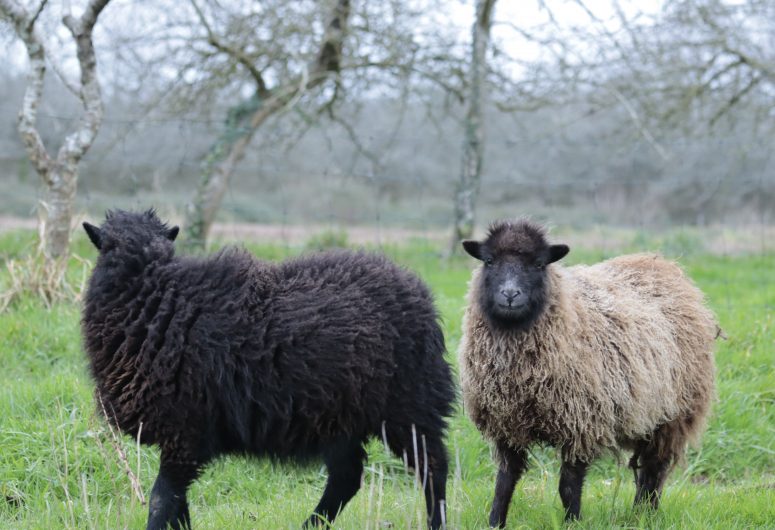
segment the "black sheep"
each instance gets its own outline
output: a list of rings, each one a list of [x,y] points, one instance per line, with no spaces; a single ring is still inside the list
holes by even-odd
[[[362,445],[372,436],[384,437],[389,447],[423,475],[427,469],[425,492],[430,528],[442,526],[448,460],[442,438],[455,394],[450,369],[443,358],[444,340],[429,290],[417,277],[380,256],[362,252],[339,251],[313,254],[276,264],[259,261],[242,249],[229,248],[207,258],[175,257],[173,243],[179,228],[169,228],[151,211],[140,213],[110,211],[103,226],[83,225],[100,254],[89,282],[82,319],[82,330],[97,393],[109,421],[125,433],[161,448],[160,470],[151,494],[148,529],[190,527],[186,491],[205,465],[221,454],[239,453],[302,461],[321,456],[330,472],[322,498],[305,525],[331,521],[359,489],[366,454]]]

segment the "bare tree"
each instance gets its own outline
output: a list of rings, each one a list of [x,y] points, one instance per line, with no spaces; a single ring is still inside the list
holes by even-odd
[[[90,0],[79,18],[67,13],[62,20],[75,42],[80,73],[80,84],[67,82],[62,68],[48,52],[36,24],[47,3],[42,0],[32,13],[15,0],[0,0],[0,14],[12,23],[18,37],[24,42],[29,58],[28,82],[19,116],[18,128],[30,161],[44,183],[44,196],[39,205],[39,231],[46,260],[52,264],[66,257],[69,251],[70,234],[77,184],[79,162],[93,143],[102,120],[103,111],[100,87],[97,78],[97,64],[92,38],[93,29],[100,14],[110,0]],[[42,97],[47,61],[51,61],[55,70],[80,100],[83,110],[80,118],[66,135],[55,157],[48,152],[42,140],[36,123],[38,107]]]
[[[524,100],[541,101],[555,105],[574,103],[592,104],[596,109],[620,107],[639,133],[663,159],[669,154],[657,141],[655,129],[688,129],[694,126],[705,129],[715,124],[737,105],[744,102],[769,101],[775,79],[775,59],[771,51],[775,42],[775,4],[765,0],[747,0],[736,2],[721,0],[667,0],[659,10],[645,12],[630,5],[626,10],[619,0],[612,0],[606,14],[597,13],[583,0],[573,0],[572,4],[584,22],[560,20],[556,3],[541,1],[547,14],[545,22],[528,29],[511,25],[515,34],[540,47],[545,53],[528,65],[530,82],[525,90],[510,90]]]
[[[472,39],[469,82],[467,97],[467,111],[464,123],[464,135],[461,171],[454,198],[454,223],[450,254],[458,250],[460,240],[471,237],[474,228],[476,200],[479,193],[484,144],[483,109],[486,98],[487,54],[490,37],[495,0],[477,0],[475,19],[472,29]]]
[[[193,201],[187,206],[185,226],[185,242],[189,249],[199,249],[203,248],[234,169],[241,160],[257,129],[270,117],[290,105],[305,92],[315,88],[331,76],[339,73],[342,56],[342,48],[350,12],[350,0],[338,0],[332,9],[322,41],[313,61],[307,65],[296,75],[279,81],[270,88],[254,62],[238,48],[224,43],[211,29],[203,13],[195,1],[190,0],[207,32],[209,43],[218,50],[229,55],[248,71],[255,82],[256,90],[255,95],[245,102],[230,109],[225,131],[204,162],[202,178]]]
[[[527,31],[517,28],[520,34],[549,52],[533,65],[531,95],[534,99],[549,99],[556,105],[569,104],[594,110],[609,109],[620,113],[622,126],[632,130],[634,137],[650,146],[658,167],[680,163],[676,141],[698,136],[713,141],[739,141],[739,150],[747,152],[754,146],[743,141],[741,135],[755,140],[758,132],[742,133],[738,120],[772,135],[771,114],[775,76],[775,3],[762,0],[668,0],[657,10],[646,12],[629,5],[627,10],[618,0],[612,0],[607,14],[596,13],[584,0],[573,0],[573,4],[586,19],[584,24],[563,22],[549,9],[556,7],[546,2],[548,14],[545,25]],[[761,181],[751,178],[743,179],[732,189],[721,192],[719,181],[686,172],[682,178],[669,178],[659,186],[659,194],[664,204],[683,196],[680,207],[699,224],[704,223],[706,206],[720,193],[737,196],[738,201],[761,192]]]
[[[712,127],[738,105],[748,102],[760,105],[765,115],[769,114],[772,104],[772,91],[775,86],[775,55],[772,51],[775,39],[775,3],[761,0],[748,0],[741,2],[731,2],[719,0],[670,0],[653,27],[658,38],[644,44],[650,47],[649,61],[643,63],[642,68],[652,68],[654,79],[663,79],[646,84],[647,91],[641,91],[638,98],[649,116],[671,126],[679,122],[689,122]],[[633,33],[637,30],[628,25],[629,32]]]
[[[409,2],[370,2],[366,0],[338,0],[287,2],[283,0],[219,2],[215,0],[189,0],[170,10],[149,6],[159,12],[140,33],[119,27],[111,49],[120,50],[127,65],[148,79],[148,85],[165,95],[165,110],[199,119],[226,114],[215,140],[201,164],[200,184],[191,203],[187,206],[183,243],[195,249],[202,247],[234,173],[257,144],[279,143],[282,128],[287,147],[323,122],[346,131],[347,140],[370,161],[368,140],[351,126],[362,101],[376,98],[415,99],[430,108],[442,98],[456,101],[461,95],[464,49],[456,43],[459,35],[442,8],[445,0],[429,0],[420,4]],[[261,178],[263,168],[260,163],[251,173]]]

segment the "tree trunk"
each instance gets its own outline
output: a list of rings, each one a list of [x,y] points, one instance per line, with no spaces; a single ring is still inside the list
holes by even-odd
[[[212,148],[204,164],[202,177],[193,201],[186,206],[185,237],[181,247],[188,251],[200,251],[205,248],[210,230],[227,188],[231,176],[242,159],[255,133],[264,122],[290,102],[299,93],[299,87],[275,95],[265,102],[253,105],[255,110],[247,124],[243,118],[233,124],[227,119],[227,128],[218,141]],[[246,103],[231,109],[230,114],[245,107]],[[316,84],[323,82],[321,78]]]
[[[47,184],[44,189],[44,197],[40,200],[38,209],[39,231],[42,235],[41,242],[46,260],[50,262],[54,262],[68,256],[69,246],[77,184],[77,166],[68,167],[53,167],[44,180]]]
[[[291,104],[306,91],[320,85],[333,73],[339,73],[343,40],[350,11],[350,0],[338,0],[334,8],[319,50],[316,57],[301,76],[272,89],[267,89],[259,76],[257,89],[263,100],[257,96],[231,109],[226,124],[226,130],[210,151],[204,164],[202,178],[192,202],[187,205],[182,248],[189,251],[200,251],[205,248],[211,228],[234,170],[244,157],[246,150],[258,128],[272,116]],[[214,40],[214,47],[226,53],[232,52]],[[241,63],[245,58],[237,57]],[[253,72],[254,77],[261,75]]]
[[[204,249],[208,234],[227,187],[229,177],[237,161],[243,157],[245,149],[253,135],[248,118],[260,107],[260,101],[257,95],[229,110],[224,131],[218,140],[210,149],[203,163],[201,179],[194,198],[186,207],[186,218],[184,224],[184,235],[181,242],[183,248],[191,251]]]
[[[490,36],[491,21],[495,0],[478,0],[476,6],[476,18],[472,28],[472,49],[469,84],[468,107],[465,119],[464,137],[460,178],[457,184],[454,197],[453,233],[450,248],[450,254],[458,253],[461,239],[471,238],[474,229],[476,203],[479,193],[480,181],[483,159],[484,137],[482,109],[486,94],[486,74],[487,70],[486,57]]]

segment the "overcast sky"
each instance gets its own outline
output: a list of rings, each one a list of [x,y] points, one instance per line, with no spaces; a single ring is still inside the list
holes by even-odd
[[[538,0],[501,0],[496,3],[493,37],[512,56],[526,61],[539,56],[540,50],[534,44],[525,43],[509,25],[527,29],[548,21],[548,14]],[[48,37],[52,51],[63,46],[56,46],[58,41],[69,47],[71,43],[66,29],[58,22],[71,4],[76,12],[83,2],[49,2],[41,27],[42,33]],[[562,24],[589,24],[589,18],[576,0],[545,0],[556,20]],[[473,0],[448,0],[449,12],[455,26],[459,28],[461,42],[469,42],[475,4]],[[99,55],[100,34],[108,25],[122,22],[116,19],[131,13],[134,18],[140,16],[138,10],[144,9],[142,3],[129,0],[113,0],[103,15],[108,18],[106,26],[97,25],[95,37]],[[6,35],[0,41],[3,45],[0,60],[5,67],[20,70],[26,69],[27,60],[25,50],[19,41]],[[584,4],[598,17],[609,24],[613,30],[616,26],[613,0],[584,0]],[[656,13],[664,0],[619,0],[619,4],[626,15],[631,16],[639,12],[646,13]],[[75,67],[74,61],[69,67]]]

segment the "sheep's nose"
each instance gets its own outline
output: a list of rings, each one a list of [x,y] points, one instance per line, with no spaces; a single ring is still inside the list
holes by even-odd
[[[517,297],[521,294],[521,290],[509,289],[503,289],[505,290],[501,290],[501,294],[506,298],[510,306],[516,297]]]

